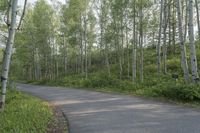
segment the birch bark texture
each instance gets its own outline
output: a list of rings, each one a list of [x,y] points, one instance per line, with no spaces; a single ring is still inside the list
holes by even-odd
[[[186,83],[189,83],[190,80],[189,77],[188,65],[186,57],[186,50],[183,37],[183,29],[182,29],[183,27],[182,22],[182,18],[180,5],[180,1],[178,0],[176,0],[177,13],[178,17],[178,21],[179,37],[180,44],[181,54],[181,63],[184,74],[184,78]]]
[[[11,24],[9,28],[9,32],[6,48],[4,55],[3,61],[2,74],[1,78],[2,84],[2,91],[1,104],[1,108],[4,108],[5,104],[6,92],[7,82],[9,70],[11,59],[13,48],[14,41],[16,28],[17,9],[18,0],[13,0],[12,3],[12,11],[11,20]]]
[[[133,8],[134,15],[133,20],[133,39],[132,54],[132,78],[133,82],[135,82],[137,77],[137,48],[136,33],[136,3],[134,0],[134,8],[133,6],[134,10]]]
[[[163,35],[164,33],[163,42],[163,62],[164,70],[164,74],[167,74],[167,43],[166,45],[167,33],[166,32],[168,24],[168,18],[167,20],[168,15],[167,17],[168,13],[167,15],[168,10],[167,12],[168,8],[167,7],[168,5],[167,0],[165,0],[164,3],[164,10],[163,8],[164,12],[163,15],[164,13],[163,20]]]
[[[199,13],[198,0],[195,0],[196,9],[197,15],[197,21],[198,29],[199,41],[200,39],[200,19],[199,15],[200,15]]]
[[[188,26],[190,45],[190,56],[191,64],[192,78],[192,82],[194,83],[198,82],[199,79],[198,70],[197,64],[196,51],[194,37],[194,33],[193,18],[193,5],[194,7],[193,2],[194,4],[193,0],[189,0],[189,21]]]
[[[160,22],[159,33],[158,38],[157,53],[157,71],[159,75],[161,72],[161,38],[162,34],[161,36],[162,32],[162,27],[163,15],[164,3],[163,5],[164,1],[165,0],[161,0],[160,7]]]
[[[143,82],[144,80],[144,71],[143,73],[144,65],[144,58],[143,43],[143,37],[144,39],[143,30],[143,7],[142,5],[139,13],[140,21],[139,19],[140,23],[140,32],[139,30],[140,34],[139,32],[140,36],[140,46],[139,44],[140,50],[140,70],[139,68],[140,74],[140,82]]]

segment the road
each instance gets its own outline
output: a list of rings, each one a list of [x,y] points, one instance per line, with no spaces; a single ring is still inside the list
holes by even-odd
[[[109,94],[84,90],[56,87],[38,86],[32,85],[18,84],[17,87],[22,91],[27,92],[33,95],[43,99],[53,104],[61,109],[68,118],[69,122],[70,133],[200,133],[200,110],[181,106],[169,103],[162,102],[150,100],[134,97],[118,95]]]

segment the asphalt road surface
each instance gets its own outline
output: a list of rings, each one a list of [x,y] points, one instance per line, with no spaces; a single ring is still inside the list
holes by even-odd
[[[58,87],[38,86],[32,85],[18,84],[17,87],[21,90],[43,99],[49,102],[54,104],[61,109],[68,118],[69,122],[70,133],[200,133],[200,110],[190,108],[168,103],[127,96],[107,94],[98,92],[95,92],[77,89],[64,88]]]

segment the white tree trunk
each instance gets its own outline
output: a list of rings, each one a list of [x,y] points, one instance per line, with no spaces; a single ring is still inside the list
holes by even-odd
[[[189,74],[187,61],[186,56],[186,50],[183,38],[183,31],[182,27],[183,27],[182,23],[182,19],[180,5],[180,1],[178,0],[176,0],[177,11],[178,17],[179,33],[180,48],[181,50],[181,61],[182,67],[184,74],[184,78],[187,83],[189,82]]]
[[[143,12],[141,7],[140,12],[140,81],[143,82],[144,81],[143,70],[144,64],[144,60],[143,45],[143,36],[144,38],[143,31]]]
[[[133,81],[136,81],[137,75],[137,44],[136,43],[138,42],[135,42],[134,46],[132,47],[134,47],[133,50]],[[136,38],[135,37],[135,39],[136,39]]]
[[[105,57],[106,55],[105,60],[108,73],[109,76],[111,76],[110,68],[109,57],[109,50],[107,42],[105,44]]]
[[[197,81],[199,80],[198,69],[197,64],[196,51],[194,39],[194,34],[193,19],[193,0],[190,0],[189,3],[189,22],[188,27],[189,25],[188,29],[189,27],[189,32],[190,48],[190,54],[191,58],[190,56],[191,62],[192,78],[193,83],[199,82]]]
[[[157,71],[159,75],[161,71],[161,56],[160,58],[161,50],[161,41],[162,27],[163,13],[164,5],[163,4],[163,0],[161,0],[160,11],[160,20],[159,35],[158,39],[157,52]]]
[[[126,25],[126,38],[127,52],[127,68],[128,72],[127,73],[127,77],[130,78],[130,67],[129,54],[129,46],[128,33],[128,27]]]
[[[163,62],[164,70],[164,74],[167,74],[167,63],[166,65],[167,57],[167,49],[166,42],[167,36],[166,32],[168,23],[167,22],[167,0],[165,0],[164,5],[164,10],[163,25],[163,32],[164,36],[163,41]]]
[[[68,55],[67,46],[65,35],[63,37],[64,53],[64,70],[65,74],[67,74],[67,70],[68,58],[67,59]]]
[[[134,13],[133,28],[133,39],[132,54],[132,79],[134,83],[136,81],[137,71],[137,43],[136,39],[137,41],[136,36],[136,9],[135,0],[134,3]]]
[[[185,18],[185,30],[184,37],[184,41],[185,43],[187,38],[187,34],[188,20],[188,0],[185,0],[186,5]]]
[[[87,40],[87,23],[86,12],[85,10],[84,23],[84,38],[85,52],[85,78],[89,77],[88,76],[88,53]]]
[[[198,0],[195,0],[196,9],[197,15],[197,19],[198,29],[199,41],[200,39],[200,19],[199,15],[200,15],[199,13]]]
[[[175,6],[176,3],[173,3],[172,12],[172,37],[173,49],[173,53],[175,56],[176,52],[176,13],[177,15],[176,11],[177,12],[175,8],[176,8],[176,4]]]
[[[1,101],[2,106],[0,107],[4,108],[5,102],[6,93],[7,83],[8,76],[10,64],[11,58],[13,47],[15,35],[16,27],[16,22],[17,12],[17,8],[18,0],[13,0],[12,3],[12,9],[11,22],[11,26],[10,26],[8,38],[5,52],[4,57],[2,71],[1,82],[2,80],[2,97]]]

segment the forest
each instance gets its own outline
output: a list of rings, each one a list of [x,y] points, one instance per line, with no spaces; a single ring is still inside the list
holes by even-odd
[[[2,79],[2,88],[6,88],[7,79],[10,81],[57,86],[76,87],[80,88],[83,87],[101,91],[114,92],[153,97],[161,97],[169,99],[184,101],[199,101],[200,97],[199,74],[198,70],[200,65],[198,61],[200,57],[200,30],[199,7],[200,2],[197,0],[112,0],[68,0],[63,2],[57,1],[38,0],[34,3],[30,3],[26,1],[24,5],[18,5],[14,11],[12,7],[15,3],[8,7],[6,0],[1,1],[1,30],[0,34],[2,42],[6,43],[6,49],[2,49]],[[11,32],[7,33],[9,28],[17,30],[10,39]],[[12,27],[13,17],[9,11],[16,12],[15,21]],[[14,43],[13,48],[8,45]],[[10,66],[9,79],[8,73]],[[4,95],[5,89],[2,89]]]
[[[138,126],[138,120],[144,127],[151,119],[155,120],[151,127],[155,126],[156,120],[161,125],[148,131],[154,133],[158,131],[162,133],[169,132],[174,128],[168,126],[174,125],[177,128],[182,127],[180,131],[193,132],[192,129],[199,131],[199,125],[195,126],[199,122],[194,120],[198,118],[199,114],[196,116],[193,111],[183,107],[179,110],[179,105],[187,105],[200,108],[200,81],[199,77],[200,57],[200,19],[199,10],[200,0],[0,0],[0,68],[1,72],[0,99],[0,132],[5,133],[15,132],[24,133],[28,132],[39,133],[49,132],[64,133],[65,128],[72,128],[72,132],[77,133],[92,133],[97,131],[100,120],[114,130],[124,132],[135,131]],[[60,119],[66,119],[65,115],[69,115],[69,121],[73,123],[72,126],[60,123]],[[183,117],[189,119],[190,124],[186,126],[182,123],[177,126],[180,121],[184,123]],[[173,104],[163,103],[159,103],[150,100],[164,101],[173,102]],[[102,117],[98,119],[99,115],[93,115],[99,111],[102,111]],[[131,126],[136,122],[136,126],[132,130]],[[54,109],[61,108],[64,113]],[[98,133],[102,132],[108,128],[104,128]],[[58,89],[54,86],[66,88]],[[171,124],[162,123],[163,120]],[[111,121],[118,117],[117,121]],[[117,130],[117,124],[121,127]],[[108,114],[111,109],[112,114]],[[148,111],[148,115],[143,111]],[[131,121],[136,117],[136,121]],[[140,128],[138,132],[143,132]],[[123,115],[117,114],[121,112]],[[77,125],[73,125],[76,121]],[[89,129],[94,126],[92,130]],[[182,130],[186,128],[189,130]]]

